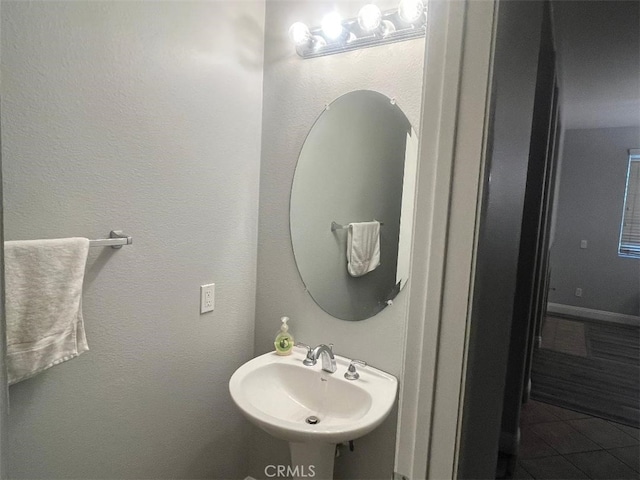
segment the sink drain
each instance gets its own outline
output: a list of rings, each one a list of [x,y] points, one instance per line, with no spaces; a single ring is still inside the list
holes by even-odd
[[[321,421],[320,420],[318,417],[314,416],[310,416],[305,419],[306,423],[313,425],[317,424]]]

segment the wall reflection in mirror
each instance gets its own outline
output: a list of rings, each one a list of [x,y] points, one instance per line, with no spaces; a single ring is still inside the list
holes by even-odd
[[[393,100],[378,92],[364,90],[347,93],[328,105],[311,128],[300,153],[293,181],[290,203],[290,229],[295,259],[301,277],[309,294],[322,309],[334,317],[345,320],[363,320],[375,315],[390,304],[408,280],[418,141],[410,122]],[[361,276],[352,276],[347,269],[347,256],[349,228],[331,228],[334,221],[341,226],[372,221],[380,221],[379,239],[380,263],[375,269]]]

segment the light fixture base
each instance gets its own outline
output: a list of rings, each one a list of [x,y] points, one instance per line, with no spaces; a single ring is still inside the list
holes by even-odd
[[[381,30],[373,32],[364,32],[359,24],[357,17],[345,20],[343,24],[344,29],[351,33],[350,40],[342,41],[333,41],[327,38],[325,42],[314,41],[302,46],[298,46],[296,50],[299,56],[306,59],[341,53],[366,48],[426,37],[426,18],[413,24],[408,24],[400,19],[396,10],[390,10],[382,13],[382,23],[388,22],[395,26],[395,32],[387,28],[384,35]],[[313,38],[325,38],[321,27],[315,27],[309,30]]]

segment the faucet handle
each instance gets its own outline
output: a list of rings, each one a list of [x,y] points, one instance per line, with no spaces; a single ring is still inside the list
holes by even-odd
[[[306,357],[303,361],[304,366],[312,366],[316,364],[316,360],[313,356],[312,351],[310,346],[300,342],[296,342],[295,341],[294,346],[302,347],[307,349]]]
[[[361,360],[353,359],[350,363],[348,367],[347,372],[345,372],[344,377],[348,380],[357,380],[360,376],[356,369],[356,365],[360,365],[362,367],[366,367],[367,363]]]

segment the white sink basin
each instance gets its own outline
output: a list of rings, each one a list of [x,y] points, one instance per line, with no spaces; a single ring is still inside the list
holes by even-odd
[[[296,348],[290,356],[280,356],[272,352],[259,356],[242,365],[232,376],[229,385],[232,399],[250,421],[274,436],[291,442],[319,441],[329,443],[338,443],[359,438],[376,428],[388,415],[396,399],[397,379],[392,375],[371,367],[357,367],[361,377],[355,381],[343,378],[350,360],[336,354],[337,371],[332,374],[321,370],[321,360],[314,366],[305,366],[302,362],[307,354],[304,349]],[[310,416],[316,416],[320,421],[313,426],[305,421]]]
[[[291,442],[292,457],[302,444],[323,444],[324,456],[330,453],[332,469],[334,444],[356,439],[372,431],[388,416],[396,399],[398,382],[394,376],[372,367],[357,367],[361,377],[356,380],[348,380],[343,377],[351,360],[335,355],[337,370],[334,374],[322,371],[320,358],[315,366],[306,366],[302,364],[307,351],[296,347],[290,356],[280,356],[272,352],[256,357],[238,368],[231,378],[229,385],[231,396],[238,407],[249,420],[273,436]],[[308,424],[306,419],[313,416],[320,420],[317,424]]]

